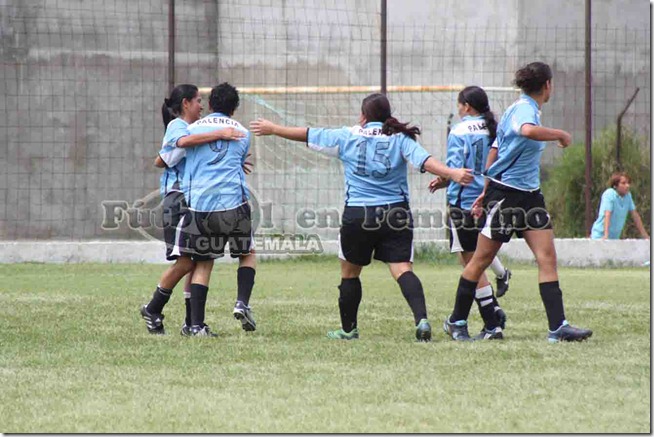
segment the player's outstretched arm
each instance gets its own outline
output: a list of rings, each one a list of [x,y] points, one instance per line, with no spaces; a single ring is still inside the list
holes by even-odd
[[[530,139],[537,141],[557,141],[559,147],[564,148],[569,146],[572,140],[571,136],[567,131],[528,124],[524,124],[521,128],[521,135]]]
[[[250,122],[250,128],[253,133],[258,136],[275,135],[289,140],[307,142],[307,127],[290,127],[278,125],[268,120],[261,118],[257,119],[257,120]]]
[[[188,135],[181,138],[177,141],[177,147],[186,148],[221,140],[228,141],[237,140],[246,136],[247,135],[234,127],[227,128],[205,133]]]
[[[447,167],[446,165],[432,157],[429,157],[423,166],[425,170],[435,175],[454,180],[455,182],[465,186],[472,182],[475,179],[471,169],[460,168],[456,169]]]

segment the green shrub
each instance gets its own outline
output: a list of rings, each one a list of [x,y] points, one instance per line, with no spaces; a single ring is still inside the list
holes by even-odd
[[[585,237],[585,201],[584,197],[585,179],[585,148],[583,144],[574,144],[563,152],[562,156],[554,163],[543,168],[542,177],[542,188],[548,210],[552,217],[556,237]],[[651,200],[650,191],[651,177],[649,148],[645,146],[646,140],[637,137],[630,129],[623,128],[621,158],[623,168],[632,178],[631,193],[637,209],[643,220],[645,228],[650,232],[650,222]],[[606,129],[592,144],[592,183],[591,194],[594,221],[597,217],[602,193],[607,189],[610,175],[617,170],[616,157],[616,129]],[[623,238],[639,238],[640,234],[629,216],[622,235]]]

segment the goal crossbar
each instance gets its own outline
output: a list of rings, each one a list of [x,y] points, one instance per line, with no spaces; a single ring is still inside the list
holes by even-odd
[[[290,87],[238,87],[239,94],[279,95],[286,94],[325,94],[348,93],[369,93],[380,92],[380,86],[292,86]],[[387,87],[387,92],[411,93],[414,92],[457,92],[464,89],[465,85],[396,85]],[[511,87],[503,87],[489,86],[481,88],[487,91],[498,92],[519,92],[519,89]],[[209,94],[212,87],[199,87],[200,93]]]

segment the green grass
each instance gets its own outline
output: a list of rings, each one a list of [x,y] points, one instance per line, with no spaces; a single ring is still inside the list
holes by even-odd
[[[580,432],[650,432],[650,271],[643,269],[560,269],[567,315],[571,323],[594,329],[594,336],[586,343],[549,345],[545,340],[547,322],[537,288],[537,270],[531,266],[515,266],[511,289],[501,302],[509,316],[505,341],[459,344],[447,340],[439,324],[452,308],[460,267],[421,262],[415,268],[425,288],[436,341],[428,344],[415,343],[410,311],[383,264],[375,263],[363,272],[364,297],[359,314],[360,340],[347,342],[327,340],[326,331],[339,326],[337,304],[338,262],[333,258],[260,263],[252,302],[259,329],[246,335],[231,315],[236,285],[234,264],[217,266],[212,277],[206,320],[221,336],[217,339],[186,339],[177,334],[183,319],[183,301],[180,286],[166,309],[167,336],[149,336],[136,309],[149,299],[164,265],[0,265],[0,421],[0,431],[9,433],[144,432],[170,433],[191,432],[327,433]],[[472,333],[482,326],[473,307]]]

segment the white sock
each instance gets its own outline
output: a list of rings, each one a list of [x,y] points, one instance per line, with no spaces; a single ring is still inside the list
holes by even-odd
[[[495,274],[498,278],[503,276],[506,272],[505,268],[498,257],[496,256],[490,265],[490,267]]]

